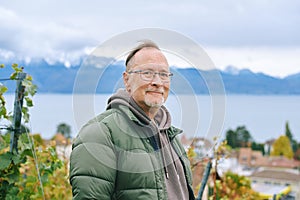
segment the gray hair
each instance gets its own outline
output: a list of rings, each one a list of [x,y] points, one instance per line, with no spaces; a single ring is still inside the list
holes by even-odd
[[[160,50],[160,49],[157,44],[156,45],[153,41],[149,40],[142,40],[144,41],[139,41],[142,43],[138,45],[138,46],[131,50],[129,54],[126,59],[125,66],[126,64],[126,70],[128,70],[130,65],[130,62],[134,56],[137,52],[144,48],[154,48]]]

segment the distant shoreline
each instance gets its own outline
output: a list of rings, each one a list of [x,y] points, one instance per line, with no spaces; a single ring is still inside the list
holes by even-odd
[[[282,78],[274,77],[261,73],[255,73],[247,69],[232,71],[211,70],[205,71],[192,68],[182,68],[170,67],[174,75],[171,82],[172,88],[171,93],[180,94],[185,94],[208,95],[213,94],[238,95],[296,95],[300,95],[300,73],[295,74]],[[91,66],[82,71],[79,66],[67,68],[61,65],[57,65],[51,66],[46,63],[35,64],[37,65],[28,65],[25,70],[33,77],[33,84],[37,85],[39,93],[51,94],[55,93],[62,94],[73,94],[73,90],[78,94],[110,94],[118,88],[124,87],[122,79],[122,74],[125,68],[120,64],[111,65],[104,69]],[[3,81],[2,84],[6,85],[12,94],[15,90],[15,81]],[[1,69],[1,78],[9,77],[11,73],[11,69],[5,67]]]

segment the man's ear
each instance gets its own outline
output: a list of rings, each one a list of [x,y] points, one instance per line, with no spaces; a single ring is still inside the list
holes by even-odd
[[[123,80],[125,87],[128,93],[129,92],[130,92],[129,82],[128,84],[129,77],[127,72],[123,72]]]

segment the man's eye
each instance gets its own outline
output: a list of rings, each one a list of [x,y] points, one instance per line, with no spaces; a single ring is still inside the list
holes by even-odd
[[[143,71],[142,74],[147,75],[152,75],[154,73],[150,71]]]
[[[166,78],[168,77],[168,73],[160,73],[160,76]]]

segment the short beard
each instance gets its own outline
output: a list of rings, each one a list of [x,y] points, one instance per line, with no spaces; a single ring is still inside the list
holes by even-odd
[[[164,97],[162,97],[160,102],[152,102],[148,101],[147,97],[145,100],[145,104],[151,108],[159,108],[163,105],[164,101]]]

